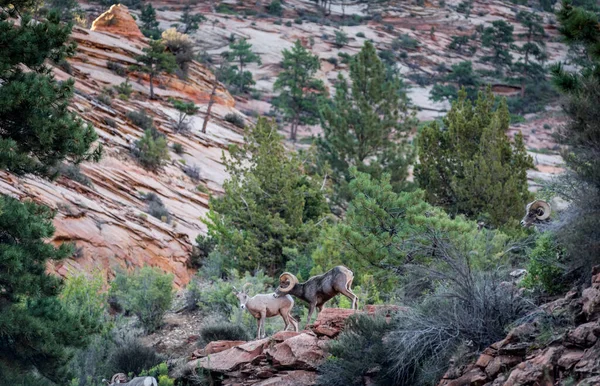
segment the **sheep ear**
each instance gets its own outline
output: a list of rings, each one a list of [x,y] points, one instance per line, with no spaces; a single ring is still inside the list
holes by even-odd
[[[234,295],[235,294],[239,293],[239,292],[235,286],[232,286],[233,290]]]

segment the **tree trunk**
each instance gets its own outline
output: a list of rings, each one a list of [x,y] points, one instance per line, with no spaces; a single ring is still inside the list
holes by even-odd
[[[218,83],[216,77],[216,75],[213,81],[213,85],[208,105],[204,122],[203,121],[202,133],[206,133],[208,123],[214,101],[216,95],[216,91]]]
[[[153,82],[154,75],[153,72],[150,72],[149,74],[150,92],[150,99],[154,99]]]

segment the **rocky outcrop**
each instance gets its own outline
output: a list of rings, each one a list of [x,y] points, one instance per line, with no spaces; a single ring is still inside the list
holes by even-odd
[[[505,339],[485,349],[476,362],[460,368],[450,368],[438,386],[523,386],[530,385],[549,386],[568,383],[572,385],[587,386],[600,385],[600,266],[593,270],[592,286],[584,290],[580,297],[572,291],[564,298],[543,306],[544,312],[536,316],[533,321],[521,325],[512,330]],[[547,318],[560,318],[560,315],[575,316],[575,324],[563,326]]]
[[[105,32],[132,39],[143,39],[144,37],[126,6],[120,4],[116,4],[111,6],[109,10],[100,15],[93,23],[91,29],[92,31]]]
[[[247,342],[222,341],[212,342],[203,349],[195,351],[191,361],[186,366],[188,374],[196,371],[200,367],[212,374],[223,376],[223,385],[278,385],[282,386],[293,385],[313,385],[317,376],[316,369],[327,357],[326,346],[328,341],[341,332],[348,317],[356,313],[356,311],[345,309],[329,308],[322,311],[313,325],[309,325],[307,330],[298,332],[288,331],[282,331],[264,339]],[[380,308],[372,308],[370,313],[380,312]],[[226,347],[230,348],[223,350],[219,350]]]

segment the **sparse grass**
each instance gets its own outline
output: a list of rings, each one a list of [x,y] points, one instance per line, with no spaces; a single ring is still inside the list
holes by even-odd
[[[250,335],[243,326],[227,322],[216,322],[205,326],[200,330],[200,334],[203,341],[207,344],[213,341],[224,340],[250,340]]]
[[[236,126],[243,129],[245,126],[244,119],[239,114],[233,113],[228,113],[224,118],[227,122],[231,123]]]

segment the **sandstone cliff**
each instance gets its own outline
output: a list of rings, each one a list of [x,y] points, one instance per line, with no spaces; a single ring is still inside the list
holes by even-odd
[[[97,98],[104,88],[121,84],[127,79],[106,67],[111,63],[127,68],[147,45],[126,8],[122,6],[114,6],[89,30],[75,26],[72,37],[78,44],[76,56],[69,60],[68,73],[59,67],[54,70],[58,80],[74,77],[76,90],[72,105],[74,111],[94,126],[106,151],[101,163],[85,163],[80,168],[91,184],[87,185],[64,177],[52,182],[30,177],[18,178],[7,173],[0,173],[0,192],[23,199],[29,198],[57,209],[55,242],[75,242],[77,255],[50,268],[62,276],[73,271],[107,271],[109,276],[118,268],[125,269],[147,265],[157,266],[174,274],[176,286],[188,283],[191,272],[187,265],[194,238],[205,229],[200,220],[208,210],[208,192],[219,192],[226,175],[220,158],[229,144],[242,142],[240,129],[224,121],[223,116],[230,112],[236,112],[234,99],[223,87],[219,87],[206,135],[201,130],[214,75],[203,66],[195,62],[190,66],[188,79],[184,81],[174,76],[160,76],[155,85],[157,100],[149,100],[148,80],[134,73],[128,74],[134,92],[128,102],[115,97],[108,106]],[[127,118],[128,111],[145,110],[153,119],[158,130],[166,135],[169,142],[183,144],[184,154],[170,153],[171,161],[158,174],[142,169],[131,155],[131,147],[144,132]],[[169,97],[195,101],[201,112],[192,118],[190,133],[178,135],[173,128],[177,114],[168,101]],[[173,218],[167,223],[148,215],[143,193],[157,193]],[[201,180],[195,182],[183,172],[185,166],[198,166]]]

